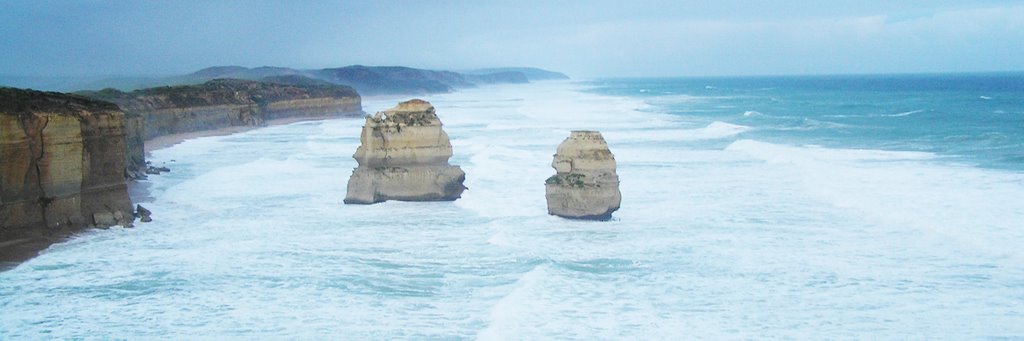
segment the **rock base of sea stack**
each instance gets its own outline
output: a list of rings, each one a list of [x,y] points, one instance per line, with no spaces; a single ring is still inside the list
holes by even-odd
[[[424,166],[414,166],[412,167],[385,167],[377,168],[359,167],[354,170],[348,184],[348,194],[343,203],[348,204],[372,204],[388,200],[409,201],[452,201],[458,199],[465,188],[463,184],[466,174],[457,166],[438,167]]]
[[[422,100],[414,99],[367,118],[361,134],[361,144],[353,156],[359,164],[350,177],[344,204],[371,204],[389,200],[410,201],[450,201],[458,199],[466,188],[463,184],[466,174],[457,166],[447,163],[452,154],[452,147],[433,106]]]
[[[552,164],[557,173],[548,178],[545,183],[547,204],[549,214],[571,219],[598,220],[610,220],[613,212],[619,209],[621,202],[621,195],[614,156],[610,151],[606,142],[601,134],[595,131],[573,131],[569,137],[559,145]]]

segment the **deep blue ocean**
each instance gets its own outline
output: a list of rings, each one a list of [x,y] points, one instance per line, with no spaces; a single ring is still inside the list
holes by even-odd
[[[613,79],[488,86],[423,97],[434,104],[454,147],[451,162],[465,169],[467,191],[455,202],[389,202],[367,206],[342,204],[363,120],[348,118],[267,127],[233,135],[195,139],[152,152],[148,160],[172,170],[139,183],[149,194],[134,199],[153,212],[154,222],[85,232],[0,275],[0,339],[774,339],[1024,339],[1024,76],[1017,74],[651,79]],[[543,189],[556,147],[574,130],[600,130],[616,157],[623,207],[607,223],[567,220],[547,215]],[[387,109],[404,98],[364,98],[367,113]]]
[[[828,147],[915,151],[935,153],[950,159],[986,167],[1024,170],[1024,73],[985,73],[981,74],[953,74],[754,77],[610,79],[591,82],[594,93],[638,98],[653,104],[657,110],[681,117],[696,125],[719,121],[756,128],[744,136],[755,139],[786,144],[810,144]]]

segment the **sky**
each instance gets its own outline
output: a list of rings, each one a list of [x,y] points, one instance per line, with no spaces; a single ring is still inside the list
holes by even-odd
[[[1024,1],[948,1],[944,0],[858,1],[735,1],[529,1],[281,1],[177,0],[173,1],[5,0],[0,1],[0,75],[29,76],[120,76],[184,74],[215,65],[279,66],[309,69],[353,65],[399,65],[423,68],[457,70],[504,66],[531,66],[561,71],[578,78],[611,77],[895,73],[1002,71],[1024,71]]]

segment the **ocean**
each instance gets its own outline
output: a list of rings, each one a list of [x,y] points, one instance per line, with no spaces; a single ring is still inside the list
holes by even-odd
[[[339,119],[274,126],[228,136],[199,138],[153,152],[150,161],[173,170],[140,183],[151,193],[140,203],[152,211],[154,222],[85,232],[0,275],[0,339],[80,338],[173,339],[217,338],[466,339],[735,339],[758,338],[841,339],[1023,338],[1024,330],[1024,74],[612,79],[489,86],[421,97],[433,103],[453,142],[453,162],[466,170],[468,191],[456,202],[389,202],[367,206],[342,204],[362,119]],[[555,148],[573,130],[600,130],[617,158],[623,205],[608,223],[568,220],[547,215],[543,189]],[[406,98],[365,99],[366,112],[383,110]]]

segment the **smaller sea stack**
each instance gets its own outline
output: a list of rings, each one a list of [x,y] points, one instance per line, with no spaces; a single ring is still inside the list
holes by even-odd
[[[448,161],[452,154],[452,147],[433,106],[428,102],[418,99],[413,99],[367,118],[361,134],[361,144],[353,156],[359,164],[349,179],[345,204],[371,204],[388,200],[413,201],[451,201],[459,198],[464,190],[465,173],[457,166],[450,165]]]
[[[596,131],[572,131],[570,136],[559,145],[552,164],[557,173],[546,180],[546,197],[549,214],[572,219],[609,220],[613,212],[620,208],[621,199],[615,159],[601,133]]]

